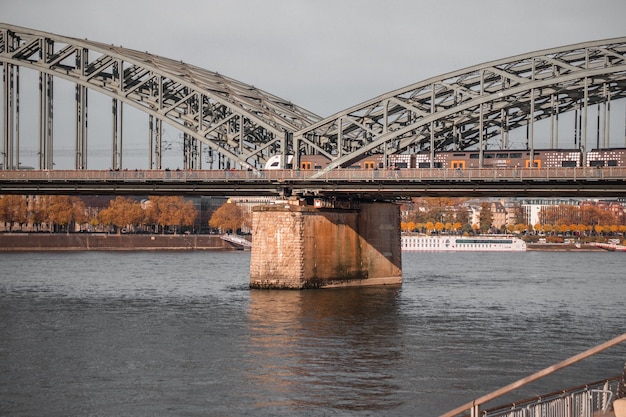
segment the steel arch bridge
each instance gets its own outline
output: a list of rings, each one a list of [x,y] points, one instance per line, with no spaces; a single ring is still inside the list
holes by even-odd
[[[87,169],[87,91],[92,90],[112,97],[112,168],[121,168],[122,138],[122,103],[139,109],[149,116],[150,168],[161,168],[163,122],[176,127],[185,137],[185,168],[197,168],[197,145],[207,146],[232,166],[257,170],[273,155],[294,155],[294,166],[298,168],[300,155],[320,154],[332,161],[319,175],[336,168],[346,166],[363,155],[410,153],[428,154],[432,166],[436,151],[478,149],[482,167],[483,151],[491,146],[508,147],[508,131],[524,126],[528,129],[526,148],[533,154],[535,148],[534,123],[544,119],[551,119],[551,147],[558,147],[558,115],[575,110],[581,114],[578,148],[587,150],[587,108],[597,104],[603,106],[603,126],[602,145],[606,148],[610,118],[610,102],[626,97],[626,37],[578,44],[535,52],[478,65],[426,80],[388,93],[324,119],[283,99],[225,76],[181,62],[125,48],[8,25],[0,23],[0,63],[3,68],[3,168],[8,169],[19,165],[19,68],[24,67],[40,73],[39,169],[53,169],[53,81],[56,76],[76,84],[76,118],[75,169]]]
[[[520,55],[478,65],[432,78],[383,95],[353,107],[298,131],[295,135],[296,149],[307,150],[313,149],[334,160],[324,171],[348,165],[357,158],[368,153],[378,153],[386,155],[408,152],[428,153],[432,168],[436,151],[459,150],[474,147],[480,151],[480,166],[482,166],[483,152],[494,138],[500,139],[496,146],[508,148],[508,131],[524,126],[528,126],[527,151],[534,152],[534,123],[544,119],[551,119],[550,147],[557,146],[558,115],[575,110],[580,111],[582,122],[578,129],[579,147],[584,152],[587,148],[587,110],[590,105],[603,104],[604,125],[601,145],[606,148],[608,141],[607,123],[611,101],[626,97],[626,37],[618,38],[577,44]]]
[[[184,133],[186,142],[197,141],[241,167],[254,168],[261,165],[272,154],[285,153],[287,140],[291,133],[319,121],[320,117],[287,101],[256,88],[219,74],[183,62],[125,48],[33,30],[0,23],[0,63],[4,68],[4,167],[14,166],[18,139],[15,138],[15,120],[19,107],[16,102],[20,66],[40,72],[40,169],[52,169],[53,77],[63,78],[76,84],[76,169],[86,169],[87,127],[87,90],[91,89],[111,97],[114,117],[112,168],[119,168],[120,163],[114,158],[121,151],[119,103],[130,105],[148,114],[150,118],[150,136],[152,143],[151,167],[160,168],[162,149],[162,122],[168,123]],[[193,158],[185,158],[189,168],[193,168]]]

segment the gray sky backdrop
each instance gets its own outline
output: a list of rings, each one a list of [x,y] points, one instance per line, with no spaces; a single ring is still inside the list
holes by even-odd
[[[221,73],[291,101],[321,116],[326,117],[385,93],[429,78],[489,61],[529,52],[586,41],[626,36],[626,0],[618,0],[246,0],[0,0],[0,22],[64,35],[118,45],[178,60]],[[54,162],[56,168],[73,168],[74,89],[66,81],[55,81],[55,149]],[[105,169],[111,166],[110,100],[90,94],[89,169]],[[21,91],[20,161],[26,165],[37,166],[37,74],[24,72],[19,75],[24,86]],[[147,168],[147,119],[127,106],[124,119],[124,168]],[[182,142],[178,131],[166,128],[164,138],[170,145],[165,149],[164,166],[182,167]],[[613,146],[624,146],[624,112],[622,104],[611,122]],[[526,131],[510,135],[513,146],[525,146]],[[572,136],[569,123],[565,122],[559,136]]]
[[[0,21],[59,34],[119,45],[183,61],[224,74],[282,97],[325,117],[384,93],[434,76],[496,59],[547,48],[626,35],[626,1],[621,0],[360,0],[109,0],[0,0]]]

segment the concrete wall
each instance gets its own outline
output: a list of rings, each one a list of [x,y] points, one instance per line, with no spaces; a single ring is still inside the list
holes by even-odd
[[[387,203],[363,203],[359,209],[316,209],[311,207],[285,203],[256,207],[253,213],[253,242],[250,271],[250,287],[257,288],[293,289],[394,284],[401,284],[401,266],[399,205]]]
[[[221,250],[236,249],[236,245],[223,241],[219,236],[209,235],[119,235],[74,233],[68,234],[49,234],[45,233],[29,234],[0,234],[0,251],[52,251],[75,250],[80,251],[89,250]]]
[[[359,227],[363,254],[362,258],[371,279],[380,281],[387,278],[392,281],[395,276],[401,280],[402,272],[400,221],[399,205],[387,203],[361,204]]]

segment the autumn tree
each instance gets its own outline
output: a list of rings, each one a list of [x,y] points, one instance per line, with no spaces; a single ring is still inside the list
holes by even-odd
[[[227,232],[233,232],[241,228],[244,223],[244,217],[243,212],[237,204],[228,201],[216,210],[212,215],[209,221],[209,226],[212,228],[217,228]]]
[[[65,196],[51,196],[47,199],[46,210],[46,221],[54,225],[59,226],[69,232],[70,230],[70,225],[85,222],[87,219],[85,206],[82,200],[77,197]]]
[[[526,220],[525,212],[523,208],[519,205],[517,205],[512,208],[513,223],[516,225],[519,224],[525,224]]]
[[[21,226],[28,221],[28,214],[26,197],[17,195],[6,195],[0,197],[0,221],[9,224],[8,230],[11,231],[13,223],[17,223]]]
[[[580,207],[571,205],[559,204],[561,205],[542,207],[539,213],[539,218],[542,224],[551,224],[553,225],[577,222],[580,217]]]
[[[50,197],[46,196],[37,196],[32,203],[30,209],[30,220],[36,228],[36,230],[42,230],[43,226],[43,223],[47,222],[48,201]]]
[[[182,203],[179,208],[178,213],[177,221],[175,224],[182,226],[188,227],[192,227],[195,221],[198,216],[198,213],[192,201],[187,200]]]
[[[480,208],[480,213],[479,220],[480,224],[479,228],[482,233],[487,233],[492,226],[493,220],[493,214],[491,210],[491,204],[487,202],[482,202]]]
[[[115,226],[119,233],[122,228],[129,226],[135,227],[143,222],[145,217],[140,202],[120,196],[110,202],[108,207],[100,211],[98,218],[102,224],[111,225]]]
[[[416,226],[414,222],[411,221],[407,222],[402,221],[401,224],[401,230],[405,232],[410,232],[414,231]]]
[[[185,201],[183,197],[177,196],[151,196],[146,209],[146,216],[149,223],[159,225],[164,233],[166,226],[174,226],[174,231],[177,232],[177,226],[193,226],[195,220],[197,216],[197,211],[191,201]]]

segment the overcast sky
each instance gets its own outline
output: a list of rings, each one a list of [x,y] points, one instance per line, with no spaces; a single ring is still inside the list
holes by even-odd
[[[547,48],[626,35],[626,0],[474,0],[226,0],[222,1],[206,0],[0,0],[0,21],[7,23],[64,35],[119,45],[190,63],[255,86],[302,106],[324,117],[389,91],[441,74],[492,60]]]

